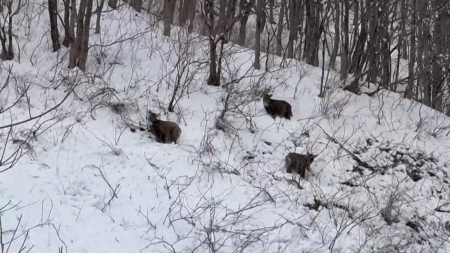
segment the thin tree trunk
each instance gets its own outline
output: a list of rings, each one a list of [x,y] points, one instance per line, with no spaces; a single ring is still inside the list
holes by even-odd
[[[179,9],[179,16],[178,21],[180,26],[183,27],[186,25],[187,17],[188,17],[189,9],[190,0],[180,0]]]
[[[209,76],[207,80],[207,84],[213,86],[220,86],[220,78],[217,67],[217,46],[215,42],[216,36],[215,26],[214,9],[214,0],[204,0],[205,6],[204,5],[205,10],[205,22],[208,22],[208,26],[207,24],[209,34],[208,35],[210,53],[210,57],[209,68],[210,66]]]
[[[432,102],[433,108],[441,112],[442,112],[442,84],[444,80],[442,70],[444,66],[441,65],[443,54],[443,44],[445,39],[443,35],[445,31],[443,30],[445,22],[443,24],[444,12],[440,8],[438,0],[433,2],[435,12],[434,19],[433,39],[434,43],[434,49],[432,52],[431,63],[432,61]]]
[[[339,0],[335,0],[334,3],[335,11],[334,24],[335,22],[334,31],[335,29],[334,37],[334,41],[333,50],[330,59],[330,67],[335,70],[336,70],[336,60],[340,44],[340,7]]]
[[[378,41],[377,36],[378,38],[378,7],[375,1],[370,1],[370,6],[365,7],[367,8],[370,14],[369,25],[369,39],[367,47],[368,55],[368,73],[367,80],[370,84],[376,81],[377,73],[378,73],[377,62],[376,57],[377,59],[377,54],[376,45]]]
[[[226,6],[227,0],[220,0],[219,3],[219,16],[218,21],[216,27],[216,31],[219,36],[224,36],[226,20]]]
[[[391,61],[390,54],[391,56],[390,47],[390,38],[388,29],[389,25],[389,3],[383,0],[379,0],[381,5],[383,9],[381,19],[382,26],[381,27],[380,53],[382,68],[381,74],[382,86],[387,89],[394,91],[390,81],[391,77],[391,70],[390,72]]]
[[[240,7],[239,11],[241,16],[240,20],[239,37],[237,45],[245,46],[246,38],[246,27],[249,16],[255,2],[255,0],[250,0],[247,4],[246,0],[240,0]]]
[[[105,1],[106,0],[99,0],[101,1],[97,0],[97,8],[96,19],[96,23],[95,34],[100,34],[101,28],[101,15]]]
[[[349,0],[343,0],[343,33],[344,39],[342,47],[341,56],[341,72],[340,79],[342,80],[346,80],[348,75],[349,57],[349,8],[350,10]]]
[[[289,36],[287,48],[287,58],[291,59],[294,58],[294,42],[296,41],[298,32],[298,16],[296,12],[297,8],[297,0],[290,0],[289,9],[288,8],[290,22],[291,22],[289,30]]]
[[[69,60],[69,68],[77,67],[84,72],[86,70],[86,66],[88,54],[89,33],[90,23],[92,12],[93,0],[80,1],[78,13],[72,16],[77,16],[77,23],[76,36],[73,43],[71,45]],[[77,0],[72,0],[73,7],[72,12],[76,12],[76,8],[75,1]]]
[[[412,6],[411,21],[410,47],[409,59],[408,64],[408,81],[404,96],[406,98],[411,99],[413,98],[414,76],[414,70],[416,59],[416,26],[417,22],[416,19],[417,11],[416,13],[417,7],[417,0],[411,0],[413,1]],[[417,101],[417,92],[414,96],[414,97]]]
[[[285,14],[286,4],[286,0],[281,0],[280,13],[279,13],[277,30],[277,34],[276,38],[277,42],[276,47],[276,55],[281,56],[282,54],[282,36],[284,19],[283,18]]]
[[[237,0],[228,0],[228,4],[227,8],[226,19],[225,30],[227,34],[226,39],[224,42],[226,43],[230,40],[231,40],[233,28],[236,22],[235,20],[236,16],[236,12]]]
[[[51,35],[51,39],[53,48],[53,52],[60,50],[59,33],[57,25],[57,0],[48,0],[48,8],[50,20]]]
[[[163,35],[167,37],[170,37],[171,31],[171,27],[173,23],[174,13],[176,5],[176,0],[165,0],[164,3],[164,26]]]
[[[427,106],[432,107],[431,100],[431,87],[429,82],[429,78],[428,74],[430,70],[429,66],[430,62],[429,46],[428,37],[430,36],[428,24],[426,23],[427,13],[428,0],[420,0],[419,13],[419,18],[421,23],[419,27],[420,27],[421,31],[420,35],[421,37],[419,41],[419,53],[421,61],[419,68],[420,83],[421,83],[423,90],[423,99],[422,103]]]
[[[197,0],[190,0],[191,4],[189,6],[188,16],[189,20],[188,31],[190,33],[192,33],[193,29],[193,27],[195,19],[196,10]],[[186,1],[188,0],[184,0]]]
[[[65,31],[64,39],[62,45],[66,47],[69,47],[71,42],[73,41],[73,33],[70,27],[70,4],[70,0],[64,0],[64,33]]]
[[[400,55],[402,59],[408,59],[407,54],[406,32],[406,24],[407,14],[408,8],[407,10],[406,1],[408,0],[401,0],[401,9],[400,28],[401,30],[398,41],[398,45],[400,48],[399,52],[401,52],[401,55]]]
[[[259,70],[261,67],[260,63],[261,47],[261,34],[263,18],[262,19],[263,5],[263,0],[257,0],[256,9],[256,21],[255,42],[255,58],[254,65],[253,63],[254,68]]]
[[[85,71],[86,69],[87,60],[88,56],[89,42],[90,23],[92,15],[93,1],[94,0],[86,0],[87,4],[85,13],[85,17],[83,23],[83,28],[82,32],[83,32],[80,49],[80,54],[77,66],[78,66],[80,70]]]

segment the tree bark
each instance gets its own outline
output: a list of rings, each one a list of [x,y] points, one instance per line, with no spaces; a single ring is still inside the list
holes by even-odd
[[[190,2],[189,8],[188,11],[189,21],[188,32],[191,33],[193,32],[193,27],[195,19],[197,0],[189,0]],[[186,1],[188,0],[184,0]]]
[[[277,34],[276,39],[277,37],[276,50],[276,55],[281,56],[282,54],[282,34],[284,26],[284,18],[286,6],[286,0],[281,0],[280,13],[279,13],[277,30]]]
[[[57,0],[48,0],[48,8],[50,21],[51,35],[51,39],[53,48],[53,52],[60,50],[59,33],[57,25]]]
[[[99,0],[97,0],[97,8],[96,19],[96,23],[95,34],[100,34],[101,30],[101,15],[105,1],[106,0],[100,0],[100,2],[99,4]]]
[[[173,23],[174,13],[176,5],[176,0],[165,0],[164,3],[164,28],[163,35],[167,37],[170,37],[171,31],[171,27]]]
[[[417,0],[411,0],[413,1],[412,6],[412,13],[410,14],[411,22],[410,46],[410,49],[408,65],[408,78],[407,87],[405,91],[404,97],[410,99],[414,98],[413,97],[414,85],[414,70],[416,59],[416,28],[417,23],[416,19],[417,11]],[[414,97],[417,101],[417,92],[414,96]]]
[[[343,35],[344,38],[342,46],[341,57],[341,66],[340,79],[342,80],[346,80],[348,75],[349,57],[349,8],[350,10],[349,0],[343,0]]]
[[[70,0],[64,0],[64,34],[65,32],[64,39],[62,45],[68,48],[73,40],[73,30],[71,30],[70,23],[70,15],[71,9],[70,4]]]
[[[74,41],[71,45],[69,60],[69,68],[73,68],[77,67],[81,70],[85,72],[88,55],[89,32],[90,24],[92,13],[93,0],[80,1],[79,9],[77,16],[77,25],[76,36]],[[73,7],[72,11],[76,13],[75,4],[75,0],[72,0]]]
[[[263,0],[257,0],[256,9],[256,21],[255,42],[255,58],[254,65],[253,63],[254,68],[259,70],[261,67],[260,63],[261,47],[261,40],[262,24],[263,20],[262,16],[263,8]]]
[[[217,65],[217,45],[215,41],[216,37],[215,25],[214,10],[214,0],[204,0],[205,17],[204,18],[207,23],[208,31],[208,36],[210,53],[210,57],[209,68],[210,66],[209,76],[207,80],[207,84],[213,86],[220,86],[220,76],[218,72]]]
[[[288,7],[289,13],[290,24],[289,31],[289,36],[287,48],[287,58],[291,59],[294,58],[294,43],[297,39],[298,31],[298,22],[299,24],[297,9],[298,0],[290,0],[289,9]],[[307,19],[307,23],[308,25],[308,21]],[[311,1],[313,0],[308,0]],[[304,42],[307,43],[309,42]]]
[[[339,0],[334,0],[335,13],[334,22],[335,23],[334,30],[335,30],[334,37],[334,41],[333,50],[330,59],[330,67],[335,70],[336,70],[336,60],[340,44],[340,15],[341,17],[340,10],[340,5]]]
[[[249,0],[249,3],[245,0],[240,0],[240,7],[239,11],[241,16],[240,20],[239,37],[237,45],[245,46],[246,38],[246,27],[247,23],[251,10],[254,6],[255,0]]]

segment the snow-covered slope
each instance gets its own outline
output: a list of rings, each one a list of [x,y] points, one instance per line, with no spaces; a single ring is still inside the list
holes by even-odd
[[[296,63],[279,70],[273,62],[269,72],[252,70],[253,55],[251,51],[227,44],[228,57],[224,65],[224,83],[246,76],[237,83],[222,88],[206,86],[207,44],[198,37],[187,38],[185,32],[174,28],[172,39],[163,38],[160,28],[142,15],[137,15],[125,6],[103,14],[101,35],[92,34],[88,73],[66,70],[68,50],[51,53],[46,5],[30,4],[29,16],[21,15],[16,21],[28,23],[16,34],[21,49],[20,61],[3,62],[1,76],[6,80],[9,65],[16,80],[1,94],[4,106],[12,103],[20,88],[30,84],[31,114],[36,115],[62,100],[71,85],[77,84],[75,91],[64,104],[40,121],[58,116],[41,127],[45,130],[29,143],[32,148],[12,169],[0,174],[0,197],[2,242],[12,252],[18,252],[23,243],[32,252],[77,252],[369,252],[445,252],[449,250],[447,221],[450,216],[445,207],[449,200],[448,136],[445,128],[450,122],[445,116],[400,98],[398,94],[380,93],[372,97],[354,95],[335,88],[331,82],[328,95],[322,99],[318,97],[322,69]],[[160,113],[162,119],[177,122],[183,131],[178,144],[158,144],[142,132],[131,132],[124,122],[138,122],[147,109]],[[266,114],[258,94],[265,87],[275,88],[273,98],[286,100],[292,105],[294,117],[291,121],[273,119]],[[285,173],[283,161],[287,152],[318,154],[306,181]],[[172,113],[166,113],[178,72],[187,62],[192,64],[179,82],[185,91]],[[1,126],[29,117],[26,99],[22,99],[10,112],[1,114]],[[20,139],[20,130],[32,128],[36,121],[13,128],[16,139]],[[122,117],[110,106],[119,102],[124,104]],[[216,121],[224,109],[225,100],[229,108],[223,121]],[[13,151],[17,144],[9,141],[6,154]],[[2,141],[6,140],[8,129],[2,129]]]

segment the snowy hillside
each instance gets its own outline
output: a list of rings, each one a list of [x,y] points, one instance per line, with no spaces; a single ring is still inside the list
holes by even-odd
[[[63,48],[57,53],[51,53],[46,5],[30,4],[30,16],[22,15],[15,20],[23,23],[17,34],[21,60],[2,62],[0,80],[10,80],[1,93],[0,135],[6,146],[3,157],[8,158],[20,145],[27,152],[12,168],[0,174],[1,252],[152,252],[446,252],[450,250],[448,238],[450,231],[449,161],[450,139],[446,128],[450,123],[446,116],[387,92],[381,92],[371,97],[342,91],[333,81],[325,98],[318,98],[322,70],[302,63],[292,63],[290,67],[280,69],[273,62],[268,72],[252,69],[253,52],[228,43],[223,82],[225,87],[206,86],[208,66],[207,42],[174,27],[172,39],[164,38],[160,27],[143,15],[138,15],[126,6],[102,14],[101,35],[91,34],[87,73],[67,70],[68,50]],[[159,144],[142,131],[131,132],[127,124],[139,124],[148,108],[160,114],[161,119],[177,122],[183,131],[178,144]],[[267,86],[275,89],[273,98],[287,100],[292,106],[294,118],[289,121],[278,118],[274,120],[265,112],[260,94]],[[318,154],[305,181],[285,172],[284,161],[287,152]],[[64,100],[64,104],[38,120],[9,128],[10,123],[19,122],[48,109]],[[175,101],[174,112],[166,112],[176,83],[186,94]],[[35,130],[35,138],[23,142],[23,133]],[[75,92],[64,99],[71,87]]]

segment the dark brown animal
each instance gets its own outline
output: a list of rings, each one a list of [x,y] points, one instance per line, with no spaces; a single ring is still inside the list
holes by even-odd
[[[285,164],[286,172],[289,173],[295,173],[299,174],[302,178],[305,178],[306,170],[310,171],[310,166],[313,162],[317,155],[312,154],[308,153],[306,155],[295,153],[289,153],[285,158]]]
[[[290,120],[291,117],[293,116],[292,111],[291,105],[287,102],[283,100],[279,100],[271,99],[272,95],[268,95],[268,91],[264,91],[263,96],[262,94],[263,100],[263,104],[266,111],[274,120],[276,116]]]
[[[176,123],[169,121],[163,121],[158,119],[156,114],[154,113],[149,110],[148,115],[148,131],[154,134],[157,139],[158,142],[163,143],[172,143],[172,142],[176,144],[182,132],[180,128]]]

